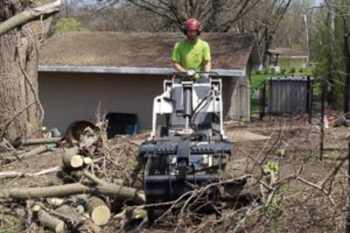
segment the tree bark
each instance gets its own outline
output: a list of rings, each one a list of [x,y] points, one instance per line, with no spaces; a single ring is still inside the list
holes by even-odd
[[[38,42],[32,31],[31,26],[28,22],[34,18],[39,16],[42,12],[35,11],[31,10],[33,17],[27,17],[18,19],[25,7],[25,1],[13,0],[2,0],[0,3],[0,93],[0,139],[5,137],[11,141],[19,137],[27,137],[31,136],[38,131],[40,125],[41,125],[44,113],[39,100],[38,91],[38,74],[37,70],[38,64]]]
[[[28,25],[21,28],[17,28],[7,33],[0,36],[0,94],[0,107],[2,111],[0,118],[1,131],[2,135],[11,140],[23,136],[27,137],[33,133],[35,129],[39,129],[39,114],[37,106],[34,102],[35,97],[39,93],[31,93],[29,85],[35,90],[37,90],[37,68],[38,58],[36,48],[36,42]],[[0,5],[0,15],[6,19],[11,17],[22,10],[22,5],[14,0],[4,0]],[[24,72],[29,76],[25,76]]]
[[[36,214],[39,221],[43,226],[48,228],[52,230],[57,233],[61,233],[65,232],[66,226],[64,222],[58,218],[54,216],[51,215],[44,210],[39,207],[41,206],[35,206],[34,205],[33,210]]]
[[[26,139],[20,142],[19,144],[22,146],[40,145],[43,144],[53,144],[58,143],[62,140],[61,139],[60,137],[54,137],[50,138],[40,138],[30,139]]]
[[[39,146],[35,148],[28,152],[26,152],[17,156],[18,158],[22,159],[35,155],[43,153],[51,150],[52,148],[52,146],[48,145],[42,145],[44,146]]]
[[[4,22],[4,23],[0,24],[0,35],[1,35],[18,26],[26,23],[42,15],[52,14],[53,13],[59,11],[62,1],[63,0],[56,0],[55,2],[51,3],[31,9],[26,10],[12,17]]]
[[[25,177],[36,177],[44,175],[51,173],[57,172],[62,170],[61,167],[57,166],[55,167],[54,167],[37,172],[33,173],[28,172],[14,171],[0,172],[0,179],[12,178]]]
[[[82,223],[84,220],[77,210],[71,206],[67,205],[62,205],[53,212],[58,213],[63,216],[64,216],[63,220],[66,222],[68,222],[75,227]]]
[[[52,197],[60,197],[72,195],[88,193],[93,194],[103,194],[112,197],[123,199],[131,199],[137,202],[143,203],[145,199],[144,195],[142,192],[130,187],[127,187],[114,184],[107,183],[103,185],[99,185],[95,187],[91,187],[78,183],[72,183],[74,184],[59,185],[55,186],[32,188],[18,188],[2,190],[0,192],[0,198],[9,198],[26,200],[27,199],[47,198]]]

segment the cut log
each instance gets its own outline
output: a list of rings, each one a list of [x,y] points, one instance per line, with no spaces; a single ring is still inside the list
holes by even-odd
[[[97,186],[98,191],[101,193],[112,197],[124,199],[129,199],[134,201],[138,203],[144,203],[145,201],[145,196],[144,192],[136,190],[136,189],[129,187],[122,186],[114,184],[104,184],[106,185],[101,185]]]
[[[67,153],[63,154],[63,158],[62,156],[64,166],[67,168],[73,169],[80,168],[83,166],[84,162],[83,157],[81,155],[75,154],[76,155],[66,154]]]
[[[85,211],[85,207],[82,205],[78,205],[76,208],[78,213],[81,214],[83,214]]]
[[[90,188],[87,186],[77,183],[73,183],[75,184],[70,184],[54,186],[43,187],[33,188],[17,188],[4,190],[0,191],[0,198],[9,198],[25,200],[28,199],[46,198],[53,197],[61,197],[89,192]]]
[[[89,166],[93,164],[93,160],[89,157],[84,157],[84,159],[83,157],[84,165]]]
[[[66,221],[70,221],[68,222],[75,227],[77,227],[81,222],[82,224],[83,220],[81,216],[77,210],[77,209],[74,208],[70,206],[66,205],[63,205],[61,206],[55,210],[55,213],[58,213],[64,216],[64,218]]]
[[[89,179],[93,182],[98,185],[103,185],[107,184],[104,180],[100,179],[91,173],[85,170],[84,169],[83,175]]]
[[[37,213],[41,210],[41,206],[39,205],[35,205],[32,207],[32,211],[36,213]]]
[[[89,187],[79,183],[74,183],[72,184],[33,188],[18,188],[2,190],[0,192],[0,198],[6,198],[21,199],[21,200],[42,198],[57,197],[62,197],[72,195],[88,193],[93,194],[100,194],[107,195],[113,198],[118,198],[123,200],[128,199],[132,200],[138,203],[144,203],[145,199],[144,193],[133,188],[107,183],[103,185],[98,185],[94,187]]]
[[[71,147],[73,148],[64,148],[62,151],[62,160],[65,167],[69,169],[74,169],[79,168],[83,166],[84,161],[82,156],[78,154],[79,152],[79,148],[75,147]]]
[[[61,141],[61,137],[53,137],[51,138],[43,138],[29,139],[23,140],[20,144],[20,145],[25,146],[34,145],[49,144],[53,144],[57,143]]]
[[[12,171],[0,172],[0,179],[12,178],[21,177],[35,177],[48,174],[51,173],[57,172],[62,170],[61,167],[57,166],[55,167],[49,168],[38,172],[32,173],[20,172],[16,171]]]
[[[62,205],[63,205],[64,201],[64,199],[60,198],[48,198],[47,201],[51,206],[58,207]]]
[[[40,212],[39,210],[38,216],[39,222],[44,226],[49,228],[50,229],[54,230],[54,232],[59,233],[65,232],[65,223],[61,220],[53,216],[42,210]]]
[[[35,148],[28,152],[22,153],[24,154],[19,154],[17,157],[20,159],[22,159],[35,155],[45,152],[46,152],[52,149],[52,146],[50,145],[41,145],[43,146],[39,146]]]
[[[96,197],[92,197],[87,200],[87,209],[90,217],[96,225],[101,226],[106,224],[109,220],[111,216],[111,212],[107,205],[106,205],[102,199]]]
[[[51,215],[41,208],[40,207],[39,205],[35,205],[32,209],[33,211],[36,215],[41,225],[50,229],[57,233],[61,233],[65,232],[66,226],[64,222],[58,218]]]
[[[132,207],[131,206],[124,208],[123,211],[118,214],[114,216],[114,218],[119,219],[125,219],[126,221],[130,221],[138,219],[145,219],[147,215],[147,213],[144,207]]]

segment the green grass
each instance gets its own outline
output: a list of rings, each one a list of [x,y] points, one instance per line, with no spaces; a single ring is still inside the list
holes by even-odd
[[[255,90],[261,87],[262,87],[262,85],[264,81],[265,80],[270,77],[274,75],[266,74],[253,74],[251,77],[251,88]]]
[[[296,59],[286,58],[280,57],[278,61],[278,65],[282,68],[289,69],[293,67],[297,69],[302,68],[305,63],[305,59],[301,59],[295,58]]]
[[[268,74],[255,74],[251,75],[251,109],[252,113],[260,112],[258,107],[259,105],[259,100],[258,100],[256,95],[256,90],[261,89],[263,84],[265,80],[274,75]]]
[[[258,74],[257,75],[256,71],[252,73],[251,78],[251,88],[255,90],[256,89],[258,89],[263,86],[262,85],[264,81],[265,80],[270,77],[275,77],[292,76],[290,75],[299,76],[312,76],[313,71],[312,68],[302,68],[304,69],[298,68],[293,68],[293,67],[289,69],[285,69],[285,71],[282,75],[281,73],[277,74],[271,74],[273,73],[264,74],[267,73],[263,71]]]

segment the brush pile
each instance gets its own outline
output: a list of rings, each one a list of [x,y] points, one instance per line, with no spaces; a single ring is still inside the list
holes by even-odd
[[[13,183],[6,188],[0,190],[0,201],[10,215],[14,208],[16,213],[19,213],[28,228],[43,227],[55,232],[98,232],[98,228],[106,224],[115,214],[120,213],[127,206],[135,206],[144,204],[145,198],[142,188],[142,178],[139,173],[141,169],[138,165],[137,155],[138,151],[138,141],[144,139],[147,135],[142,135],[132,139],[128,136],[121,136],[108,141],[102,131],[93,124],[80,121],[72,124],[68,129],[64,137],[50,137],[46,138],[21,140],[14,143],[3,141],[1,145],[2,150],[0,180],[2,184]],[[37,171],[28,171],[28,166],[16,171],[10,168],[17,167],[18,163],[30,165],[31,169],[35,167],[45,167],[45,163],[56,165]],[[127,217],[119,214],[120,219]],[[43,181],[45,178],[49,179],[48,183]],[[42,183],[46,185],[38,185]]]

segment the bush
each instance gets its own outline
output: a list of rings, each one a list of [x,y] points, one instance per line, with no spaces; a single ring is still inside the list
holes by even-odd
[[[256,75],[260,75],[261,73],[261,71],[260,70],[256,70],[255,73]]]
[[[286,69],[284,68],[282,68],[280,72],[281,75],[282,73],[282,75],[286,74]]]
[[[293,67],[291,68],[290,68],[289,72],[290,74],[294,74],[296,71],[297,70]]]
[[[270,69],[266,68],[261,72],[265,75],[269,74],[269,70]]]
[[[304,68],[300,68],[298,72],[300,73],[304,73],[305,71],[305,69]]]
[[[271,68],[270,70],[270,74],[275,74],[276,72],[275,68]]]

